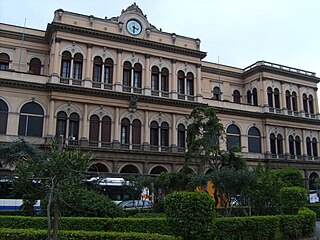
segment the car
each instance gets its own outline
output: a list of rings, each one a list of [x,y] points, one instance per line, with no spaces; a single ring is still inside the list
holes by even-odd
[[[136,209],[148,209],[152,208],[152,203],[148,200],[127,200],[119,203],[118,206],[119,206],[125,210]]]

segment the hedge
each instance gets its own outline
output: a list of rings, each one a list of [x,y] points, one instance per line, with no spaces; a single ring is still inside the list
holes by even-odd
[[[105,232],[81,231],[74,231],[61,230],[59,233],[59,240],[160,240],[158,239],[165,240],[175,240],[182,239],[173,236],[156,234],[140,233],[135,233]],[[14,229],[0,228],[0,240],[8,240],[6,239],[15,240],[47,240],[47,230],[25,229]]]
[[[320,203],[312,203],[308,204],[305,206],[316,213],[316,217],[319,218],[320,218]]]

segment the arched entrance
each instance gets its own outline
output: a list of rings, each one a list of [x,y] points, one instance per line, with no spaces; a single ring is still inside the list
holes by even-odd
[[[92,165],[91,165],[88,170],[89,172],[93,172],[99,174],[106,173],[110,172],[109,171],[108,167],[101,163],[97,163]]]
[[[162,166],[157,166],[153,168],[150,172],[150,174],[157,175],[161,174],[163,172],[168,172],[167,169]]]
[[[127,165],[126,165],[121,169],[120,173],[125,173],[134,174],[138,174],[140,173],[139,169],[135,166],[131,164]]]

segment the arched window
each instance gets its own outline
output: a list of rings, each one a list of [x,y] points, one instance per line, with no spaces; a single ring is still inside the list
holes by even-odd
[[[71,66],[71,53],[67,51],[65,51],[62,53],[61,70],[61,74],[60,74],[62,78],[70,78]]]
[[[94,59],[93,74],[93,81],[96,82],[101,82],[102,72],[102,58],[98,56],[97,55]]]
[[[137,149],[136,148],[140,149],[141,143],[141,124],[140,120],[136,119],[134,121],[133,119],[132,126],[132,141],[133,149]]]
[[[274,90],[274,96],[275,108],[278,108],[279,110],[280,106],[280,95],[279,90],[280,89],[276,88]]]
[[[313,97],[310,93],[308,101],[309,105],[308,103],[309,107],[309,111],[312,115],[314,113],[313,98]]]
[[[134,76],[133,82],[133,86],[134,88],[138,88],[141,89],[142,85],[142,68],[141,64],[137,63],[135,63],[134,66],[134,72],[133,76]]]
[[[125,118],[121,120],[121,141],[122,147],[129,148],[130,138],[130,123],[129,119]]]
[[[8,114],[8,110],[9,110],[7,105],[4,101],[0,99],[0,134],[6,134],[7,128]]]
[[[285,93],[286,103],[286,107],[288,110],[292,110],[291,107],[291,98],[290,93],[287,89]]]
[[[8,54],[4,53],[0,53],[0,70],[9,70],[9,68],[10,58]]]
[[[253,88],[252,92],[253,104],[254,106],[258,106],[258,98],[257,89],[255,88]]]
[[[271,153],[274,154],[283,154],[283,139],[281,134],[274,135],[276,134],[272,133],[270,135],[270,141]]]
[[[80,118],[78,114],[76,113],[71,113],[69,117],[67,115],[64,111],[60,111],[57,115],[56,135],[56,136],[60,136],[61,135],[66,139],[70,146],[71,145],[76,145],[78,144],[79,134],[79,122]]]
[[[100,126],[99,121],[99,117],[96,115],[92,115],[90,118],[89,138],[89,145],[92,146],[98,146],[99,140],[99,130]]]
[[[102,147],[110,147],[111,139],[111,118],[109,116],[105,116],[102,118],[101,125],[101,141]]]
[[[313,172],[312,172],[309,177],[309,189],[312,190],[317,190],[318,186],[317,185],[319,181],[319,175],[317,173]]]
[[[161,151],[169,151],[169,127],[168,123],[164,122],[161,125]]]
[[[152,169],[150,172],[150,174],[157,175],[161,174],[163,172],[167,172],[167,171],[164,167],[160,166],[157,166],[153,168]]]
[[[261,153],[261,135],[259,129],[255,127],[251,127],[248,132],[248,148],[249,152],[257,153]]]
[[[124,61],[123,68],[123,81],[124,91],[128,91],[128,90],[124,90],[126,89],[130,89],[129,90],[130,93],[131,83],[131,72],[132,66],[130,62],[126,61],[125,63]],[[125,88],[126,86],[127,88]]]
[[[193,73],[189,72],[187,73],[186,86],[186,94],[190,96],[193,96],[194,94],[194,77]]]
[[[159,126],[157,122],[156,121],[152,121],[150,127],[150,141],[151,149],[154,150],[158,150],[159,142]]]
[[[241,103],[241,96],[239,91],[238,90],[234,90],[233,93],[233,102],[236,103]]]
[[[161,69],[161,88],[160,88],[162,92],[168,92],[169,90],[169,71],[168,69],[164,67],[164,68]]]
[[[216,86],[216,87],[213,88],[213,100],[221,100],[221,92],[220,88]]]
[[[112,59],[111,58],[107,58],[104,63],[104,83],[107,84],[112,84],[113,82],[113,66],[114,64]]]
[[[303,97],[303,109],[305,113],[306,113],[310,112],[308,110],[308,99],[306,94],[304,92]]]
[[[41,65],[41,60],[37,58],[32,58],[30,61],[29,68],[29,72],[36,75],[40,75],[41,73],[42,63]]]
[[[317,146],[318,148],[317,140],[316,138],[312,138],[312,141],[310,137],[307,137],[306,140],[307,155],[310,157],[317,157],[318,155],[318,151]]]
[[[19,123],[19,127],[18,134],[21,136],[29,136],[42,137],[43,131],[43,124],[44,112],[42,107],[38,104],[34,102],[30,102],[25,104],[24,104],[20,111]]]
[[[292,109],[293,111],[297,111],[297,96],[296,92],[293,91],[291,96],[292,100]]]
[[[291,156],[291,158],[296,159],[297,156],[301,156],[301,143],[300,138],[299,136],[293,137],[295,136],[290,135],[288,139],[289,143],[289,152]]]
[[[252,105],[252,94],[250,90],[248,90],[247,93],[247,104]]]
[[[179,70],[178,73],[178,94],[183,95],[185,94],[185,85],[184,83],[185,79],[185,75],[183,71]]]
[[[268,87],[267,90],[268,102],[268,106],[271,108],[275,108],[279,109],[280,107],[280,93],[278,88],[274,88],[274,90],[273,91],[271,87]]]
[[[81,53],[77,53],[74,55],[73,62],[73,79],[81,80],[82,78],[83,61],[83,57]]]
[[[131,164],[125,166],[121,169],[120,173],[126,173],[135,174],[133,173],[137,174],[140,173],[138,168],[135,166]]]
[[[268,87],[267,90],[268,102],[268,106],[272,108],[274,107],[273,100],[273,92],[271,87]]]
[[[232,147],[237,146],[241,147],[241,140],[240,129],[234,124],[232,124],[228,126],[227,131],[227,135],[226,133],[227,139],[227,150],[231,150]]]
[[[178,147],[178,151],[180,152],[184,152],[185,151],[186,143],[186,135],[185,126],[183,124],[179,124],[178,127],[178,145],[177,143]]]
[[[157,66],[153,66],[151,70],[151,90],[156,91],[160,90],[159,89],[159,68]]]

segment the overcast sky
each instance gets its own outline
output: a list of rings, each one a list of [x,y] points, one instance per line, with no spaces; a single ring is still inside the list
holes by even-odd
[[[147,16],[149,22],[164,31],[194,38],[201,38],[201,50],[208,53],[204,60],[218,63],[218,56],[221,64],[244,68],[260,60],[268,61],[317,73],[318,78],[320,74],[320,0],[157,0],[134,0],[137,4]],[[131,5],[134,1],[122,0],[0,0],[0,22],[16,25],[23,26],[26,18],[26,27],[45,30],[48,23],[52,21],[54,10],[61,8],[68,11],[89,15],[93,15],[100,18],[119,16],[122,10]]]

